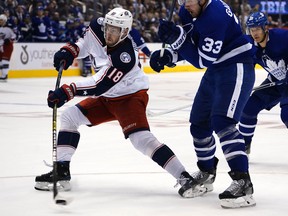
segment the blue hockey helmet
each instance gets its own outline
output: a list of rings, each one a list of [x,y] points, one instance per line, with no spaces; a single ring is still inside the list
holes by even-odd
[[[254,12],[256,13],[252,13],[248,18],[246,22],[247,29],[248,28],[259,27],[259,26],[263,28],[264,30],[265,25],[269,24],[268,23],[267,18],[265,14],[261,12]]]

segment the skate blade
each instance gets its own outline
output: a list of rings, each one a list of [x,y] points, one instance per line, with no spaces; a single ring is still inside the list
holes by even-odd
[[[206,184],[204,183],[202,187],[205,188],[206,188],[206,192],[212,192],[214,189],[213,184]]]
[[[239,208],[248,207],[252,207],[256,205],[256,203],[252,195],[245,195],[247,196],[240,197],[236,199],[221,199],[220,202],[222,208],[230,209],[233,208]]]
[[[36,185],[33,187],[37,190],[44,191],[53,191],[53,183],[49,182],[36,182]],[[71,186],[69,181],[58,181],[56,187],[57,185],[57,190],[61,192],[62,191],[69,191],[71,190]]]
[[[198,185],[193,188],[191,188],[185,191],[182,195],[182,197],[187,198],[194,198],[200,196],[201,196],[207,192],[207,189]]]

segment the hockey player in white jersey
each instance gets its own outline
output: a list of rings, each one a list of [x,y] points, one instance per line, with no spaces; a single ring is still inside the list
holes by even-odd
[[[5,81],[6,81],[8,77],[8,73],[10,62],[11,57],[13,50],[13,44],[16,38],[16,36],[12,29],[7,26],[6,27],[7,19],[6,15],[2,14],[0,16],[0,80]]]
[[[57,147],[57,177],[59,189],[70,190],[70,171],[69,167],[72,156],[77,148],[80,137],[78,129],[79,125],[95,126],[105,122],[117,120],[122,128],[123,133],[126,139],[128,138],[136,149],[149,157],[174,177],[182,187],[177,191],[181,196],[188,198],[197,193],[202,194],[206,192],[206,189],[199,187],[192,177],[186,171],[184,167],[169,147],[159,141],[150,131],[146,115],[146,108],[148,101],[148,96],[147,92],[149,87],[148,77],[144,74],[138,59],[138,51],[134,49],[131,40],[127,37],[132,25],[132,14],[127,10],[120,8],[114,8],[104,18],[100,18],[93,20],[87,30],[85,35],[74,44],[72,43],[66,45],[56,52],[54,58],[54,65],[58,71],[60,66],[60,62],[65,61],[64,69],[67,69],[72,63],[75,58],[82,58],[88,55],[93,56],[97,66],[101,66],[100,70],[94,75],[83,80],[71,83],[70,85],[64,84],[58,89],[49,92],[48,99],[48,106],[53,108],[56,103],[58,108],[75,96],[91,96],[86,98],[74,106],[67,108],[61,116],[61,126],[58,134]],[[36,182],[35,189],[40,190],[52,190],[51,186],[53,177],[53,171],[36,177]]]
[[[253,92],[248,101],[244,109],[240,120],[239,129],[243,136],[244,136],[247,154],[250,154],[252,138],[254,135],[258,119],[257,118],[259,113],[264,109],[269,110],[278,104],[280,104],[281,112],[280,116],[283,123],[288,127],[288,84],[287,80],[288,78],[287,74],[288,66],[288,31],[284,29],[280,29],[276,28],[272,29],[268,29],[268,23],[266,15],[261,12],[255,12],[248,17],[246,24],[248,32],[251,37],[250,38],[257,50],[254,60],[257,64],[261,65],[268,73],[267,78],[263,81],[261,85],[267,84],[273,82],[283,83],[282,84],[259,90]]]

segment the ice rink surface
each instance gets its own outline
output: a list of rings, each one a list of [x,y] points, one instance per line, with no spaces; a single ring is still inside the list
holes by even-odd
[[[254,197],[257,203],[256,207],[237,209],[221,209],[218,194],[224,191],[230,184],[231,180],[227,173],[229,169],[225,160],[218,141],[216,155],[220,160],[216,180],[214,184],[214,191],[203,196],[191,199],[182,199],[177,193],[179,188],[174,188],[176,180],[150,159],[134,149],[128,140],[124,139],[121,129],[117,122],[112,122],[90,128],[84,126],[80,128],[81,136],[79,145],[71,163],[72,185],[72,191],[60,194],[74,199],[72,203],[66,207],[56,206],[53,201],[51,192],[35,191],[34,186],[34,179],[36,175],[48,172],[52,169],[44,165],[43,159],[52,164],[52,110],[46,104],[47,91],[55,87],[56,78],[14,79],[9,79],[7,83],[0,83],[0,125],[1,141],[0,162],[1,166],[0,177],[0,216],[48,216],[52,215],[103,216],[194,216],[198,215],[244,216],[256,215],[267,216],[286,216],[288,211],[288,156],[288,133],[280,119],[279,105],[269,112],[263,111],[259,116],[259,120],[252,146],[252,151],[250,157],[250,173],[255,189]],[[202,73],[190,73],[149,74],[151,84],[149,93],[150,97],[148,109],[155,114],[192,104]],[[197,170],[195,154],[189,130],[189,115],[190,107],[173,112],[149,118],[151,129],[155,136],[170,147],[176,154],[190,173]],[[256,86],[267,76],[265,71],[257,71]],[[82,98],[76,98],[58,110],[58,117],[66,107],[73,105]],[[61,84],[82,79],[81,77],[63,77]]]

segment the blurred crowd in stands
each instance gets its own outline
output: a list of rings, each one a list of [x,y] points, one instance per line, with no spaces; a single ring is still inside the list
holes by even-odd
[[[0,5],[0,14],[5,14],[8,19],[7,25],[13,30],[17,36],[17,42],[65,42],[77,40],[81,35],[92,18],[103,16],[111,9],[118,6],[128,9],[134,14],[134,28],[138,29],[146,42],[160,42],[157,36],[157,31],[159,19],[163,18],[167,18],[170,12],[171,0],[85,0],[81,1],[73,0],[1,0]],[[249,4],[249,0],[223,0],[228,4],[239,19],[242,25],[243,31],[245,31],[245,23],[249,14],[259,10],[260,5],[256,3],[253,7]],[[280,20],[277,16],[267,14],[270,21],[270,27],[288,27],[287,17],[283,16]],[[179,8],[178,3],[174,11],[173,19],[175,23],[179,23],[179,18],[176,12]]]

